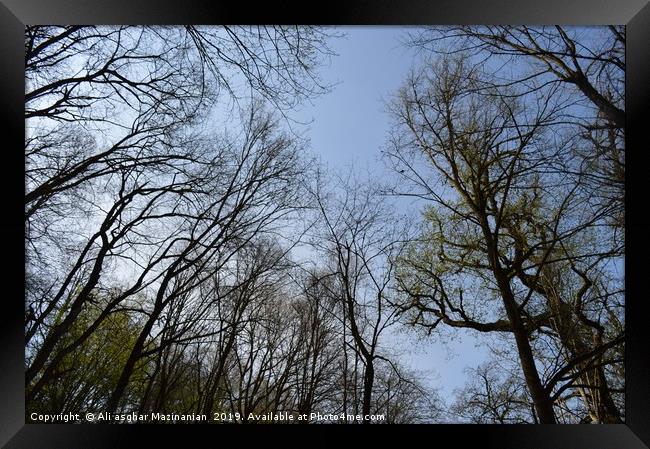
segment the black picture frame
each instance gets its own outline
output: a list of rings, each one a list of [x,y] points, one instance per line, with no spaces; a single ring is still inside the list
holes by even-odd
[[[648,145],[644,130],[650,83],[650,5],[644,0],[572,0],[520,1],[440,0],[436,1],[416,0],[332,1],[320,4],[277,2],[258,4],[227,2],[155,0],[0,0],[0,79],[5,150],[2,154],[3,213],[0,219],[0,234],[3,238],[2,317],[0,355],[0,443],[9,448],[52,448],[123,447],[177,443],[201,436],[216,445],[225,443],[224,435],[246,440],[254,434],[268,440],[309,445],[324,438],[328,440],[342,431],[348,434],[364,433],[363,437],[378,441],[391,433],[406,442],[502,449],[549,448],[630,449],[650,447],[650,329],[643,308],[647,296],[644,287],[650,238],[650,222],[645,213],[648,202],[645,196]],[[627,156],[626,179],[626,424],[612,425],[420,425],[404,430],[391,426],[319,426],[256,426],[253,433],[249,426],[217,426],[195,425],[190,428],[160,424],[127,424],[123,425],[93,424],[65,425],[25,424],[24,383],[24,223],[22,219],[24,187],[24,158],[19,146],[24,139],[24,24],[174,24],[277,23],[361,25],[476,24],[551,24],[582,25],[627,24],[626,121]]]

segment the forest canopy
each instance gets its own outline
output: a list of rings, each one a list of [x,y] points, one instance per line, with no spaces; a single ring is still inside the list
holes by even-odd
[[[411,70],[385,103],[391,126],[382,148],[373,149],[389,175],[326,165],[293,114],[305,104],[324,98],[338,86],[322,75],[346,29],[293,26],[28,26],[25,30],[25,227],[26,231],[25,358],[27,417],[77,413],[135,414],[144,416],[205,415],[212,421],[263,422],[291,414],[308,416],[307,422],[412,423],[619,423],[624,421],[624,339],[625,27],[477,26],[409,28],[401,32],[401,47],[413,53]],[[461,336],[472,332],[488,350],[489,359],[466,368],[464,384],[449,397],[439,393],[445,381],[415,367],[397,338],[414,348],[445,344],[441,335]]]

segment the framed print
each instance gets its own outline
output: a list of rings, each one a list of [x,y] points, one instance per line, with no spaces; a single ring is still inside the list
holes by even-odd
[[[227,437],[309,441],[343,432],[375,442],[397,428],[425,441],[497,448],[642,448],[650,446],[650,368],[644,290],[650,223],[646,217],[644,113],[648,103],[650,6],[639,0],[592,4],[585,1],[510,4],[506,2],[338,2],[311,9],[298,5],[183,2],[4,1],[0,8],[4,123],[7,137],[3,230],[5,244],[1,442],[8,447],[119,447],[183,442],[191,435],[218,442]]]

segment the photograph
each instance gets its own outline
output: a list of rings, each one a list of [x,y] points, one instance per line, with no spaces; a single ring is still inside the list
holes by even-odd
[[[632,449],[648,447],[648,335],[641,308],[649,226],[645,217],[642,111],[647,109],[648,46],[641,30],[650,22],[650,5],[628,19],[536,19],[532,13],[495,20],[496,9],[481,22],[457,17],[413,19],[415,6],[399,18],[365,8],[367,20],[346,15],[303,20],[277,13],[262,21],[224,13],[221,19],[154,11],[111,19],[64,12],[35,14],[30,20],[4,4],[22,23],[12,27],[11,76],[6,74],[6,108],[25,151],[6,167],[9,200],[4,228],[17,259],[7,277],[22,302],[3,333],[6,404],[3,439],[8,447],[130,447],[138,438],[186,433],[186,423],[206,436],[241,429],[291,437],[297,425],[384,435],[381,424],[407,425],[425,439],[437,435],[500,449],[549,448]],[[13,202],[25,218],[10,217]]]
[[[624,335],[625,26],[588,27],[470,26],[446,27],[156,26],[28,26],[25,31],[26,405],[29,422],[146,421],[408,423],[624,423]]]

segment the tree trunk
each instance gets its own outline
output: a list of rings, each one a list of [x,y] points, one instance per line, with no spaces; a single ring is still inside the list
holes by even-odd
[[[620,413],[612,398],[604,371],[603,366],[597,366],[592,369],[586,367],[591,361],[587,360],[576,367],[577,371],[589,369],[578,376],[580,385],[586,385],[582,395],[591,416],[597,423],[623,423]],[[550,307],[553,311],[556,319],[552,321],[554,329],[559,335],[563,345],[568,351],[569,359],[588,353],[593,349],[585,341],[573,319],[573,315],[568,304],[558,297],[552,294],[547,296]]]
[[[370,360],[366,360],[366,365],[364,375],[364,387],[363,398],[362,413],[364,416],[363,424],[369,424],[371,421],[366,419],[366,415],[369,415],[371,410],[371,404],[372,390],[374,382],[374,368],[372,359],[368,359]]]
[[[555,424],[556,420],[553,408],[553,402],[544,387],[539,376],[529,339],[529,334],[521,317],[518,304],[515,299],[507,276],[498,259],[497,245],[492,235],[486,218],[484,216],[483,225],[483,233],[486,239],[491,267],[499,288],[506,313],[511,324],[517,347],[520,363],[528,389],[541,424]]]
[[[105,410],[109,413],[115,413],[127,387],[137,362],[141,357],[143,348],[155,321],[158,317],[158,313],[153,313],[150,317],[145,326],[139,335],[123,369],[114,390],[109,399]]]

